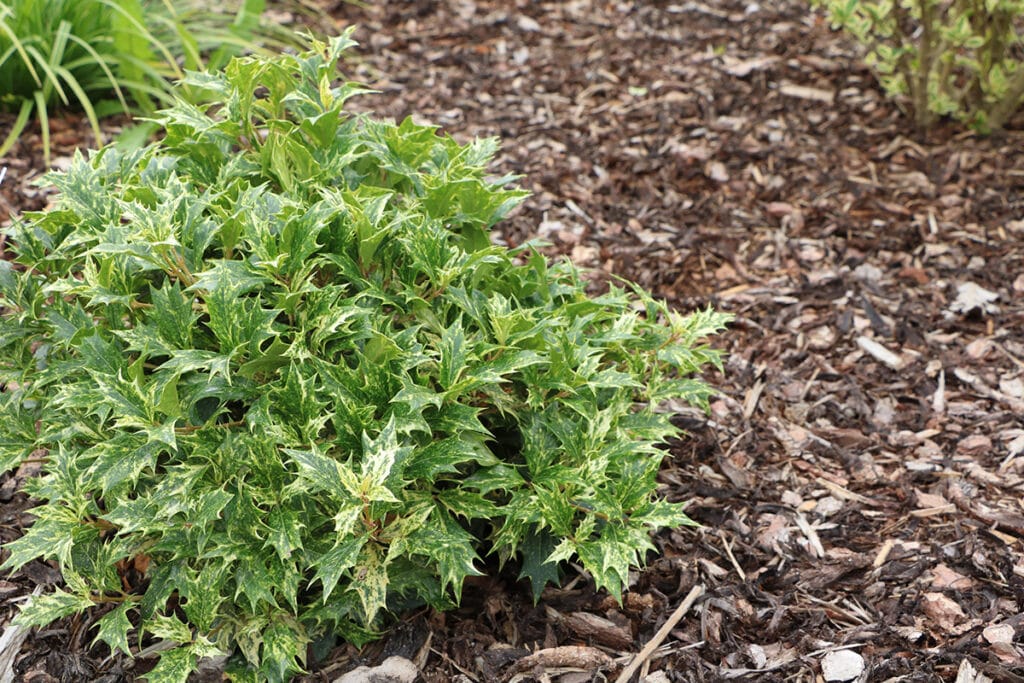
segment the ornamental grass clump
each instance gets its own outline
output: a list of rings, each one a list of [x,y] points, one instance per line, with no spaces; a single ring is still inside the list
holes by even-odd
[[[228,0],[219,4],[195,0],[0,0],[0,110],[18,114],[0,147],[0,157],[6,155],[34,116],[39,120],[44,153],[49,166],[49,119],[56,106],[70,107],[84,112],[97,142],[102,138],[99,119],[114,112],[152,114],[158,103],[167,104],[186,91],[173,89],[172,81],[184,77],[183,68],[222,67],[232,55],[257,50],[261,46],[294,42],[288,32],[260,21],[266,0]],[[201,93],[189,93],[193,100]]]
[[[363,88],[335,82],[337,60],[351,42],[347,35],[298,56],[235,58],[222,74],[192,74],[188,84],[215,94],[216,103],[201,108],[181,100],[159,117],[165,136],[142,151],[103,150],[50,177],[62,193],[53,209],[19,222],[6,236],[14,263],[0,263],[3,321],[0,337],[0,471],[41,460],[42,472],[25,486],[40,503],[25,536],[7,546],[6,570],[40,557],[58,563],[66,585],[23,606],[18,622],[38,625],[91,609],[96,641],[129,655],[166,640],[150,681],[185,681],[199,658],[226,652],[234,680],[286,681],[306,664],[307,643],[335,634],[357,644],[373,638],[384,614],[424,603],[443,610],[458,603],[465,577],[481,574],[485,555],[515,566],[538,593],[574,557],[602,588],[619,597],[630,569],[651,550],[650,531],[689,522],[680,505],[654,496],[663,441],[677,432],[657,406],[672,398],[706,406],[709,389],[693,375],[720,357],[700,341],[724,325],[725,317],[710,310],[681,316],[631,285],[592,298],[570,263],[551,263],[530,249],[493,245],[487,232],[525,197],[484,172],[497,144],[489,138],[463,145],[409,119],[398,124],[346,113],[344,102]]]

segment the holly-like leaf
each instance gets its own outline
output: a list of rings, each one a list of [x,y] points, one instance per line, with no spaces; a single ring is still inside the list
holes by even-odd
[[[190,674],[194,671],[197,659],[190,647],[178,647],[163,651],[156,666],[142,677],[148,683],[186,683]]]
[[[57,620],[85,610],[94,606],[93,601],[87,596],[68,593],[58,588],[52,593],[33,596],[21,609],[14,619],[13,624],[24,626],[34,626],[45,625]]]
[[[406,546],[409,553],[425,555],[437,568],[441,581],[442,590],[452,589],[458,602],[461,595],[464,577],[483,575],[473,563],[478,559],[474,546],[474,538],[445,512],[435,511],[428,522],[410,534]]]
[[[361,551],[366,542],[366,537],[350,537],[348,538],[340,538],[330,550],[325,553],[312,564],[318,568],[313,580],[319,580],[323,588],[323,597],[324,603],[328,600],[342,575],[356,565]]]
[[[406,467],[405,475],[413,478],[433,481],[442,474],[459,472],[459,465],[472,462],[482,465],[497,465],[499,461],[485,445],[482,437],[477,435],[453,437],[434,441],[423,447],[414,450]]]
[[[291,365],[284,371],[285,381],[280,390],[271,393],[272,409],[279,416],[282,423],[292,425],[297,439],[304,442],[315,440],[326,422],[330,421],[331,415],[325,403],[316,395],[316,378],[312,373],[306,374],[295,365]]]
[[[583,566],[591,572],[598,587],[607,589],[617,600],[621,600],[622,588],[627,585],[629,568],[638,562],[638,552],[654,548],[644,530],[633,530],[614,525],[607,525],[597,537],[576,545],[576,552]]]
[[[0,567],[0,569],[18,569],[36,558],[62,558],[68,562],[74,541],[74,534],[81,523],[64,515],[54,519],[38,519],[23,536],[5,545],[9,555]]]
[[[264,562],[251,555],[246,554],[239,557],[235,579],[236,589],[234,595],[236,602],[243,595],[250,610],[254,612],[261,607],[273,606],[277,604],[274,591],[279,586],[274,580],[273,572],[268,569]]]
[[[173,615],[156,615],[145,623],[145,630],[150,633],[155,637],[169,640],[181,643],[190,643],[192,640],[192,632],[189,626]]]
[[[261,672],[269,683],[287,683],[291,678],[291,674],[301,672],[299,662],[305,659],[306,645],[308,641],[300,627],[295,623],[276,622],[271,624],[263,633],[263,646],[261,654]]]
[[[120,501],[115,508],[107,512],[103,517],[108,522],[118,527],[121,533],[127,533],[148,528],[153,522],[157,508],[157,506],[150,497],[132,499]]]
[[[291,449],[284,449],[284,453],[288,455],[298,466],[298,474],[306,486],[313,487],[312,491],[319,491],[341,497],[350,496],[360,496],[360,485],[358,475],[347,465],[314,450],[306,451]]]
[[[635,524],[643,524],[654,530],[667,527],[671,528],[681,526],[700,526],[684,513],[682,504],[674,503],[659,499],[651,501],[633,513],[630,517],[630,521]]]
[[[268,520],[270,531],[268,535],[267,545],[273,548],[282,560],[288,559],[294,551],[299,550],[303,547],[302,536],[302,529],[306,526],[300,519],[299,514],[296,510],[281,506],[271,510]]]
[[[128,611],[134,606],[129,602],[123,602],[98,620],[96,624],[97,634],[93,641],[94,644],[99,641],[106,643],[110,648],[112,653],[119,652],[130,655],[127,633],[134,627],[128,617]]]
[[[194,302],[193,297],[183,292],[178,283],[168,280],[159,288],[150,287],[150,296],[153,304],[152,315],[148,318],[155,326],[160,338],[171,348],[180,349],[190,349],[193,344],[193,332],[198,315],[193,306]]]
[[[443,388],[448,389],[455,383],[465,370],[469,356],[468,343],[460,317],[443,332],[440,346],[439,375],[439,382]]]
[[[361,470],[362,481],[360,491],[360,497],[368,501],[399,502],[388,486],[402,476],[406,461],[412,451],[411,447],[399,446],[394,418],[392,417],[374,440],[364,433],[363,438],[363,458]]]
[[[534,529],[526,534],[520,546],[522,564],[518,578],[529,580],[535,604],[539,600],[544,589],[548,584],[558,586],[560,578],[558,563],[550,560],[558,540],[552,534]]]
[[[212,627],[219,614],[220,607],[224,600],[223,589],[226,580],[227,566],[215,564],[208,564],[199,571],[190,573],[182,592],[185,599],[184,610],[190,622],[195,624],[200,631],[206,631]]]
[[[389,581],[386,556],[379,550],[375,544],[367,544],[362,547],[349,589],[357,595],[362,606],[362,611],[365,623],[369,624],[373,622],[380,611],[386,608],[387,592]]]
[[[217,338],[224,353],[232,356],[237,353],[243,351],[251,358],[259,355],[260,346],[274,335],[272,324],[281,311],[272,309],[268,310],[261,307],[258,299],[240,296],[236,293],[237,287],[222,286],[210,291],[205,298],[206,308],[210,319],[209,326]]]

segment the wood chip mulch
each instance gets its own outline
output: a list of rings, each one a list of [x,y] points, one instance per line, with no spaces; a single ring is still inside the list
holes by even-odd
[[[470,581],[458,612],[404,614],[385,639],[360,651],[336,646],[303,681],[332,681],[359,665],[374,667],[395,654],[417,663],[423,681],[581,682],[588,681],[1024,681],[1024,141],[1024,120],[998,136],[979,138],[951,123],[919,135],[859,62],[856,49],[800,0],[564,0],[415,0],[358,4],[319,1],[339,26],[359,24],[360,53],[348,63],[348,75],[382,91],[353,104],[398,119],[412,114],[461,139],[495,134],[505,141],[495,171],[521,173],[533,196],[500,230],[507,244],[543,237],[550,251],[593,269],[594,286],[616,275],[634,279],[685,310],[711,305],[736,314],[733,327],[715,342],[730,353],[724,373],[706,377],[722,392],[709,415],[676,405],[687,438],[669,446],[662,476],[664,496],[683,501],[702,528],[665,531],[656,538],[660,552],[639,572],[620,606],[574,569],[535,606],[514,572]],[[15,660],[21,680],[132,680],[132,671],[71,624],[30,635]],[[41,165],[30,138],[7,159],[0,211],[45,206],[45,192],[25,187]],[[32,566],[0,582],[4,623],[19,596],[56,581],[52,568]],[[25,505],[7,474],[0,482],[1,539],[15,538]]]

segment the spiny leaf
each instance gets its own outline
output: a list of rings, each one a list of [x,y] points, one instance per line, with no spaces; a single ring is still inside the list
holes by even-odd
[[[62,519],[38,519],[23,536],[3,546],[9,552],[9,556],[0,567],[0,569],[18,569],[36,557],[53,558],[61,557],[65,562],[69,560],[74,541],[74,533],[81,523],[66,516]]]
[[[297,624],[293,623],[276,622],[271,624],[263,633],[263,646],[261,654],[261,665],[260,669],[270,683],[285,683],[291,679],[291,674],[302,671],[297,661],[305,660],[305,651],[308,640]]]
[[[306,526],[300,520],[297,511],[283,507],[276,507],[270,513],[268,521],[271,530],[269,534],[267,544],[274,549],[282,560],[288,559],[294,551],[302,549],[303,545],[302,536],[302,529]]]
[[[182,593],[186,600],[184,610],[190,622],[194,623],[200,631],[206,631],[210,629],[219,616],[220,607],[224,600],[223,589],[229,569],[227,564],[221,565],[212,563],[206,565],[199,571],[190,571]]]
[[[156,666],[143,676],[148,683],[186,683],[190,674],[194,671],[197,659],[191,648],[183,647],[178,647],[169,650],[163,651]]]
[[[410,533],[402,546],[407,553],[424,555],[436,566],[441,579],[442,590],[452,589],[458,602],[461,596],[463,582],[466,576],[478,576],[482,573],[473,565],[477,557],[474,547],[474,538],[444,511],[435,511],[426,523]]]
[[[362,494],[369,500],[378,500],[392,502],[398,502],[386,485],[401,477],[407,459],[412,451],[411,447],[399,446],[394,416],[386,424],[374,440],[364,433],[363,438],[363,458],[361,470],[365,489]]]
[[[549,584],[557,586],[560,579],[557,562],[553,562],[549,559],[554,551],[557,537],[547,532],[535,530],[525,535],[520,547],[522,564],[518,577],[522,579],[528,579],[531,586],[533,597],[535,603],[539,600],[544,588]]]
[[[108,612],[96,622],[97,634],[92,643],[101,641],[107,644],[113,653],[119,651],[131,655],[127,635],[133,627],[127,615],[128,611],[133,605],[129,602],[124,602]]]
[[[312,564],[318,568],[313,580],[319,580],[323,587],[323,599],[326,603],[337,584],[343,573],[355,566],[361,550],[366,542],[366,537],[353,536],[346,538],[342,537],[338,539],[334,546]]]
[[[298,466],[298,476],[315,490],[341,497],[350,496],[358,496],[360,492],[360,485],[358,477],[349,466],[334,459],[321,454],[316,451],[304,451],[292,449],[283,450]]]
[[[455,383],[460,375],[464,372],[469,354],[466,337],[462,326],[461,319],[457,319],[442,335],[440,347],[440,364],[439,379],[442,387],[448,389]]]
[[[94,603],[89,597],[68,593],[58,588],[52,593],[40,595],[32,597],[28,603],[24,605],[14,619],[13,623],[18,625],[27,626],[45,625],[62,618],[92,607]]]
[[[380,611],[385,609],[389,579],[387,567],[387,559],[374,544],[365,544],[360,551],[354,576],[349,589],[357,595],[362,606],[362,612],[366,623],[372,623]]]
[[[175,616],[163,615],[156,615],[145,623],[145,630],[158,638],[170,640],[180,643],[190,643],[192,640],[192,633],[190,628]]]

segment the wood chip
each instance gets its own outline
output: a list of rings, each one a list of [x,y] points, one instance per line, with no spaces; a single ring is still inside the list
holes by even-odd
[[[801,99],[816,101],[828,104],[834,103],[835,95],[834,91],[805,86],[789,83],[783,83],[779,88],[780,93],[784,95]]]
[[[572,667],[595,673],[599,668],[611,666],[612,661],[611,657],[598,649],[586,646],[561,646],[537,651],[515,662],[505,673],[505,681],[509,681],[517,674],[533,671],[536,667],[540,669]]]
[[[872,339],[864,336],[858,336],[856,340],[857,345],[871,356],[894,370],[901,370],[905,364],[902,358]]]

